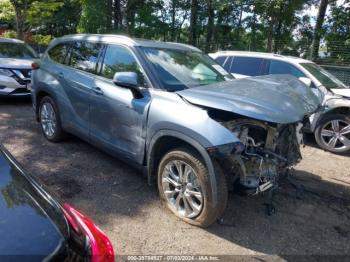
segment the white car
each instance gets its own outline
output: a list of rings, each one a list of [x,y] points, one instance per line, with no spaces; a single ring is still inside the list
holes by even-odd
[[[22,41],[16,39],[0,38],[0,96],[29,96],[30,94],[29,88],[30,89],[32,65],[34,59],[38,58],[38,56],[34,50],[30,46],[26,44]]]
[[[314,132],[316,140],[319,146],[324,149],[336,153],[341,153],[350,152],[350,88],[343,83],[333,75],[316,64],[310,61],[301,58],[268,53],[233,51],[220,51],[220,52],[208,54],[214,59],[236,78],[240,78],[263,75],[276,74],[289,74],[298,78],[308,86],[324,96],[323,102],[326,109],[323,114],[316,114],[311,117],[309,131]]]

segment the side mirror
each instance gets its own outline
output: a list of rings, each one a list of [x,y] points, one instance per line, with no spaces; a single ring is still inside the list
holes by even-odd
[[[133,72],[118,72],[114,74],[113,81],[114,84],[125,88],[130,89],[133,94],[135,98],[141,98],[144,96],[143,95],[139,86],[138,76],[137,73]]]
[[[310,79],[306,77],[299,77],[299,80],[304,83],[307,87],[311,87],[312,82],[311,79]]]

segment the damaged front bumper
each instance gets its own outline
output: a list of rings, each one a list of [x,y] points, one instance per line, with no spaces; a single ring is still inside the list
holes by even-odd
[[[300,145],[303,141],[303,136],[302,132],[303,124],[299,123],[280,125],[271,125],[253,120],[246,120],[241,122],[237,121],[233,123],[224,123],[228,128],[240,138],[240,142],[237,142],[214,147],[207,148],[207,152],[219,163],[226,174],[229,186],[233,190],[238,190],[248,195],[255,195],[276,188],[278,185],[279,177],[287,172],[290,167],[296,164],[301,160]]]

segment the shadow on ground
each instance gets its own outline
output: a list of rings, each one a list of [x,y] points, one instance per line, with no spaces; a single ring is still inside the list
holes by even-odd
[[[48,143],[43,137],[27,99],[13,102],[0,102],[0,140],[28,171],[36,177],[62,201],[69,201],[90,215],[110,234],[117,234],[124,231],[120,227],[130,227],[127,231],[138,236],[116,240],[118,246],[124,241],[140,241],[126,244],[131,246],[135,252],[147,252],[146,247],[151,246],[150,250],[163,250],[165,254],[170,254],[169,249],[178,254],[177,250],[181,248],[181,252],[214,253],[216,252],[230,254],[237,251],[230,249],[233,244],[259,253],[272,254],[350,254],[350,185],[345,183],[332,183],[304,170],[295,169],[295,181],[304,185],[301,201],[296,198],[295,190],[289,183],[283,182],[275,198],[276,214],[272,216],[265,215],[264,197],[243,197],[236,195],[230,195],[228,207],[220,224],[218,223],[205,230],[193,227],[180,221],[163,208],[159,202],[156,187],[147,185],[146,179],[138,172],[127,165],[74,137],[61,144]],[[218,243],[210,242],[213,236]],[[164,249],[159,249],[158,245],[164,245]],[[124,245],[121,249],[129,251]],[[171,237],[177,233],[175,240]]]
[[[294,181],[305,187],[301,191],[301,200],[297,197],[295,189],[286,181],[282,181],[278,192],[275,197],[276,214],[272,216],[265,215],[263,206],[264,200],[260,197],[255,197],[246,198],[234,195],[230,195],[230,203],[223,217],[223,225],[216,225],[208,230],[222,238],[253,250],[268,254],[349,254],[349,248],[347,242],[350,238],[350,187],[324,181],[316,175],[304,171],[296,170]]]

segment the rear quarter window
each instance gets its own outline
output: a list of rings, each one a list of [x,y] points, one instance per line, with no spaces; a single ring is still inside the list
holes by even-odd
[[[256,76],[261,75],[261,71],[263,64],[263,59],[261,58],[247,57],[243,57],[237,56],[233,58],[233,59],[230,72],[233,73],[250,76]]]
[[[225,61],[227,58],[227,56],[220,56],[216,58],[215,61],[221,65],[223,66],[225,62]]]
[[[68,43],[63,43],[55,46],[48,51],[48,56],[49,54],[50,59],[57,63],[67,65],[68,63],[68,55],[70,44]]]

